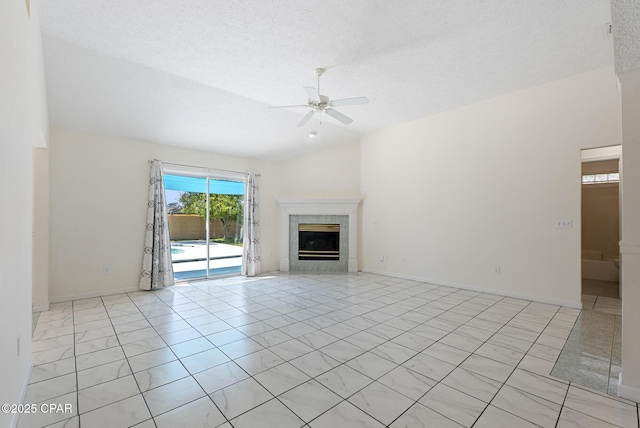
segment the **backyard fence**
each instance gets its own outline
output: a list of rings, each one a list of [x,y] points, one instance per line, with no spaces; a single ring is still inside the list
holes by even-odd
[[[206,235],[205,220],[200,215],[178,214],[168,214],[170,240],[195,240],[204,239]],[[210,222],[210,239],[224,238],[224,228],[220,220],[215,220]],[[229,226],[227,234],[228,239],[241,234],[242,223],[232,222]]]

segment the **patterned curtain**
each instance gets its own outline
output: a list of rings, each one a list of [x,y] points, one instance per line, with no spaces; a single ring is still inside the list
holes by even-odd
[[[242,268],[242,274],[249,277],[261,274],[260,255],[259,226],[259,189],[255,173],[249,172],[247,176],[245,196],[244,233],[243,259]]]
[[[168,223],[162,167],[162,163],[158,160],[152,162],[149,183],[149,191],[145,242],[142,269],[139,284],[139,289],[146,290],[167,287],[174,285],[174,281]]]

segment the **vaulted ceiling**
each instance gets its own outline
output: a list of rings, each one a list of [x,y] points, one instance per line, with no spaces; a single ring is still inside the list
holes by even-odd
[[[613,44],[604,27],[611,19],[610,0],[463,0],[451,1],[417,0],[329,0],[312,2],[296,0],[147,0],[49,0],[40,2],[50,119],[53,126],[254,158],[282,160],[356,139],[368,132],[613,64]],[[316,114],[303,128],[296,127],[306,109],[268,109],[275,105],[304,104],[308,99],[301,86],[317,86],[313,68],[325,67],[321,92],[333,99],[367,95],[370,104],[337,108],[355,121],[346,126],[323,114],[321,125]],[[312,130],[319,134],[312,142],[306,136]]]

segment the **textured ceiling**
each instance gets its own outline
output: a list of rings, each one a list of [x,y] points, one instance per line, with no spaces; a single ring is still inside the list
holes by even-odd
[[[603,28],[612,18],[609,0],[538,0],[534,1],[476,0],[441,1],[429,0],[327,0],[323,1],[275,0],[215,1],[207,0],[47,0],[40,3],[51,125],[62,127],[248,157],[281,160],[356,139],[367,132],[613,64],[613,45]],[[337,110],[355,119],[351,125],[342,125],[331,118],[313,119],[302,128],[295,127],[306,109],[267,109],[272,105],[301,104],[307,102],[302,86],[316,86],[313,68],[327,68],[321,82],[321,92],[333,99],[367,95],[370,105],[341,107]],[[311,129],[319,133],[312,143],[305,137]]]
[[[611,3],[612,12],[613,36],[615,40],[614,46],[616,73],[622,73],[640,70],[640,2],[637,0],[612,0]]]

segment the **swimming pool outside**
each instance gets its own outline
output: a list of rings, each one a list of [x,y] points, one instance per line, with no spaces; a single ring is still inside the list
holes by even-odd
[[[206,252],[207,246],[205,241],[192,240],[194,241],[171,241],[171,248],[174,276],[175,280],[180,280],[206,277],[207,263],[207,256]],[[210,242],[209,245],[209,275],[215,275],[233,273],[237,273],[241,271],[243,247],[239,246]]]

